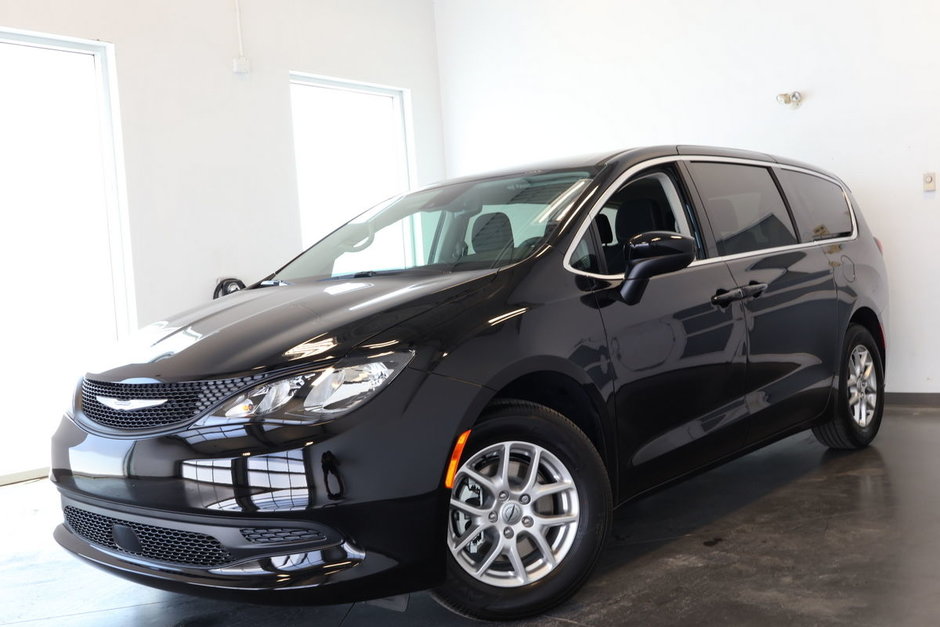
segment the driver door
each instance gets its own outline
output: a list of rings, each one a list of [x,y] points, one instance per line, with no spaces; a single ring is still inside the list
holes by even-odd
[[[746,332],[743,309],[739,303],[722,306],[711,303],[716,291],[735,284],[726,263],[704,259],[703,233],[686,195],[678,167],[671,165],[640,172],[607,199],[595,220],[602,250],[601,259],[607,275],[622,275],[625,268],[624,245],[631,236],[648,231],[671,231],[690,236],[698,242],[698,257],[688,268],[651,278],[639,303],[630,306],[610,295],[601,311],[607,334],[615,381],[615,399],[623,486],[634,493],[693,470],[742,447],[745,441],[746,409],[744,389],[746,362]],[[615,295],[618,278],[610,291]]]

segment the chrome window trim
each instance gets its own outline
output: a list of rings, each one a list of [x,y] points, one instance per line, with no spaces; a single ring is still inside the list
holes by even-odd
[[[849,199],[848,190],[839,180],[816,171],[803,167],[763,160],[703,155],[676,155],[646,160],[633,166],[619,176],[596,201],[589,213],[580,226],[566,252],[563,264],[564,269],[574,274],[610,281],[625,279],[625,274],[605,275],[578,270],[570,265],[575,248],[584,236],[587,230],[608,199],[637,173],[647,168],[668,163],[695,161],[703,161],[784,169],[818,177],[838,185],[842,192],[851,217],[853,230],[851,235],[837,238],[824,239],[778,247],[761,249],[728,255],[724,255],[695,260],[687,267],[695,267],[756,256],[809,248],[816,246],[835,244],[855,240],[858,236],[858,225],[854,207]],[[781,189],[781,196],[786,199]]]

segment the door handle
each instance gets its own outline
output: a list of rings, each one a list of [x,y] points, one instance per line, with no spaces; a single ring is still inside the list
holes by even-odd
[[[735,301],[744,299],[745,295],[743,289],[737,287],[730,290],[719,289],[711,299],[711,303],[720,307],[724,307]]]
[[[753,297],[755,298],[759,296],[767,289],[768,285],[765,283],[760,283],[752,280],[748,285],[742,286],[741,289],[745,298],[749,297]]]

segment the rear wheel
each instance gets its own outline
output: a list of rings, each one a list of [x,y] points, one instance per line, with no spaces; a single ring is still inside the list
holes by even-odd
[[[879,350],[869,331],[864,326],[852,324],[845,335],[840,373],[838,396],[835,401],[832,417],[828,422],[813,428],[813,433],[820,442],[831,448],[840,449],[856,449],[865,447],[875,438],[881,424],[884,401],[884,372]]]
[[[601,459],[589,439],[572,422],[544,406],[518,401],[502,401],[491,408],[472,432],[455,478],[448,517],[446,539],[449,550],[446,583],[434,591],[435,598],[451,610],[476,618],[506,620],[538,614],[564,601],[583,584],[593,567],[605,538],[610,519],[611,499],[608,478]]]

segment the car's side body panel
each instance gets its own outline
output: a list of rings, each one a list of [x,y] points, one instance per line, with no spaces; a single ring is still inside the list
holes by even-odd
[[[640,302],[632,307],[605,294],[611,305],[602,310],[616,379],[615,404],[621,467],[621,486],[628,492],[639,492],[743,447],[747,412],[743,387],[746,362],[746,325],[740,306],[721,308],[710,303],[711,296],[733,280],[724,263],[696,266],[651,279]]]
[[[811,421],[824,412],[838,365],[834,339],[840,335],[836,328],[835,292],[828,260],[818,248],[762,255],[728,262],[737,286],[758,283],[768,285],[761,295],[745,302],[748,331],[748,356],[746,386],[750,417],[749,441],[758,441],[794,425]]]

